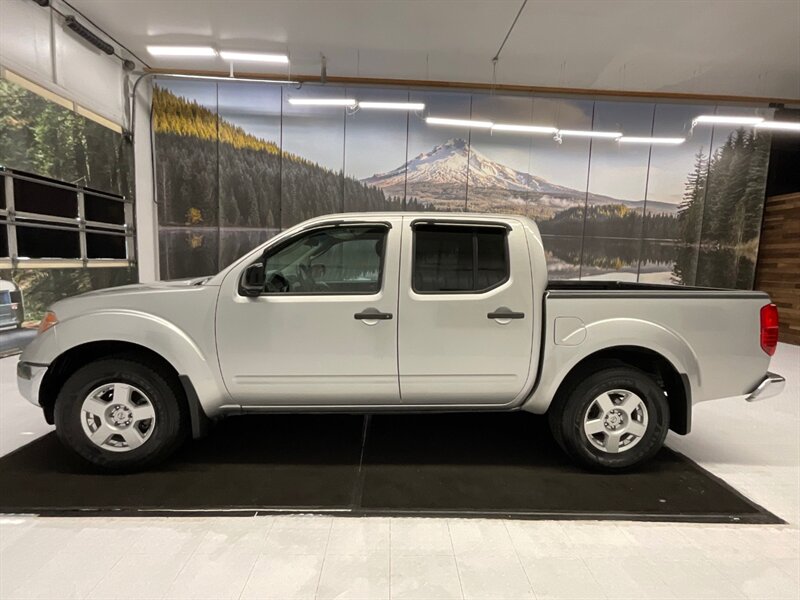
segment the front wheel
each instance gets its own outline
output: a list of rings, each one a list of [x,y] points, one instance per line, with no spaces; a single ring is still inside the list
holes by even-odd
[[[93,362],[77,370],[63,385],[55,403],[55,420],[57,436],[64,444],[94,466],[111,471],[128,471],[137,470],[153,465],[172,453],[185,436],[187,420],[177,385],[156,367],[126,358],[112,358]]]
[[[669,407],[663,390],[650,375],[634,367],[621,366],[601,369],[574,383],[559,394],[549,412],[550,425],[555,438],[564,450],[581,465],[598,470],[613,471],[625,470],[643,463],[653,457],[663,445],[669,426]]]

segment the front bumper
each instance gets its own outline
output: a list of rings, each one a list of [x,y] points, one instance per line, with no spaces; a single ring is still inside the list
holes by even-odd
[[[38,364],[20,361],[17,365],[17,382],[18,388],[22,396],[30,402],[40,407],[39,394],[42,381],[48,369],[47,365]]]
[[[775,373],[768,372],[759,384],[745,399],[749,402],[760,400],[778,395],[785,389],[785,378]]]

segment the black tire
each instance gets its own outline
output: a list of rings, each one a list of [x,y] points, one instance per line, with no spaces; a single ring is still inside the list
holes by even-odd
[[[559,393],[548,412],[550,428],[556,441],[572,459],[582,466],[594,470],[610,472],[625,471],[642,464],[654,456],[662,447],[669,428],[669,407],[663,390],[651,376],[643,371],[629,366],[605,366],[579,377],[572,378]],[[617,453],[610,453],[595,446],[584,431],[584,418],[597,397],[612,390],[624,390],[632,392],[641,398],[647,413],[647,424],[643,434],[638,441],[628,449]],[[595,438],[603,440],[604,433]]]
[[[185,438],[188,431],[188,417],[179,384],[155,366],[126,357],[97,360],[79,369],[67,379],[57,396],[54,415],[57,435],[62,443],[92,465],[105,471],[122,472],[136,471],[155,465],[171,454]],[[91,441],[85,432],[82,423],[83,416],[81,408],[84,400],[94,390],[108,383],[125,383],[141,390],[151,403],[155,414],[152,431],[144,442],[138,447],[122,452],[104,449]]]

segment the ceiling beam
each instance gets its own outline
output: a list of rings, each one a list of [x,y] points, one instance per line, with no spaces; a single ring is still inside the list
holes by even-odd
[[[675,92],[625,91],[600,89],[536,86],[444,81],[354,77],[327,76],[327,84],[374,85],[404,87],[473,90],[490,90],[553,96],[586,96],[606,98],[652,100],[666,100],[680,102],[700,101],[707,102],[756,105],[782,105],[800,107],[800,98],[784,98]],[[150,68],[146,72],[156,74],[173,74],[220,77],[229,77],[229,72],[198,70],[184,70],[157,68]],[[286,74],[273,74],[236,72],[236,77],[251,79],[278,80],[287,79]],[[291,80],[303,83],[320,83],[319,75],[300,75],[292,74]]]

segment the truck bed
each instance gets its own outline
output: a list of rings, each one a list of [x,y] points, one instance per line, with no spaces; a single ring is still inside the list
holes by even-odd
[[[546,317],[545,331],[552,332],[545,337],[543,373],[557,373],[560,368],[571,368],[578,347],[584,356],[605,348],[611,338],[620,346],[642,347],[654,351],[682,366],[677,371],[689,378],[694,402],[720,398],[745,395],[754,389],[767,370],[769,357],[760,347],[760,309],[770,301],[768,295],[762,292],[612,281],[553,281],[546,286],[544,313]],[[560,380],[558,374],[551,379]]]
[[[737,298],[768,298],[767,293],[749,290],[736,290],[716,288],[676,285],[641,283],[621,281],[590,281],[568,280],[549,281],[546,290],[549,297],[590,297],[594,296],[603,297],[670,297],[686,298],[690,297]]]

